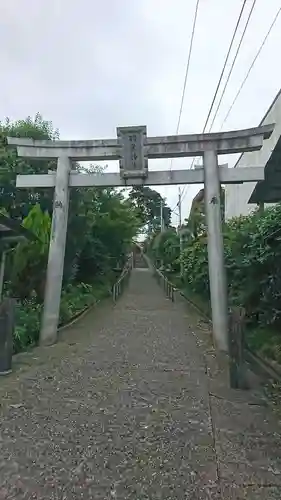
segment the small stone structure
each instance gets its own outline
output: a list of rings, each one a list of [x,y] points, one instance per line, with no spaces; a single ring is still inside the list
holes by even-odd
[[[2,300],[4,282],[6,254],[11,249],[11,245],[27,238],[31,239],[36,238],[32,233],[24,228],[19,222],[15,220],[0,214],[0,255],[1,259],[0,270],[0,375],[8,374],[11,370],[12,364],[13,340],[15,307],[15,300],[11,298],[6,298]]]

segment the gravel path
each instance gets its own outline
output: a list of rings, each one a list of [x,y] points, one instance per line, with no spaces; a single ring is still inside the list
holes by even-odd
[[[230,500],[247,499],[281,499],[281,447],[280,428],[276,418],[262,400],[249,392],[243,393],[227,390],[227,380],[206,340],[207,333],[196,330],[196,320],[183,304],[168,302],[146,268],[133,271],[128,290],[115,307],[108,304],[89,314],[67,332],[63,341],[51,348],[40,348],[18,358],[13,375],[0,381],[1,410],[0,443],[0,500],[43,499],[145,500],[192,499]]]

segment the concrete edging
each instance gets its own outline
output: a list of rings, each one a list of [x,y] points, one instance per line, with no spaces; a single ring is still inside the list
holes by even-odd
[[[67,323],[61,326],[57,329],[57,332],[60,333],[71,326],[77,323],[78,321],[84,317],[99,304],[101,303],[101,300],[98,300],[98,301],[88,306],[78,313],[72,317],[72,319]]]
[[[255,371],[261,372],[266,375],[266,377],[270,378],[278,382],[281,382],[281,373],[272,366],[271,363],[265,360],[255,353],[246,345],[245,352],[245,357],[247,362],[251,365],[253,370]],[[177,290],[180,294],[209,324],[212,328],[212,323],[211,319],[207,316],[205,312],[191,300],[184,295],[185,294],[178,289]]]
[[[73,325],[80,319],[81,319],[85,316],[99,304],[101,303],[103,299],[99,299],[99,300],[95,302],[89,306],[86,307],[81,311],[72,317],[69,322],[64,325],[60,326],[57,330],[58,334],[59,333],[64,330]],[[118,284],[125,278],[127,273],[128,273],[128,269],[125,265],[116,283],[114,283],[113,287]],[[109,297],[112,296],[112,293],[109,293],[108,296]]]

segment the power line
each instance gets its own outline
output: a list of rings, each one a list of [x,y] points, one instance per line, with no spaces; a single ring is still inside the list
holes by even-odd
[[[249,76],[251,71],[261,52],[273,28],[281,11],[281,7],[280,7],[277,12],[273,21],[267,33],[254,58],[244,79],[241,84],[237,93],[221,125],[220,131],[228,118],[233,108],[233,107],[237,100]]]
[[[178,135],[179,131],[182,114],[185,95],[187,83],[187,80],[189,72],[191,57],[193,47],[193,43],[197,18],[199,3],[200,0],[197,0],[196,3],[193,22],[190,44],[187,63],[186,68],[184,81],[181,100],[179,115],[177,125],[176,131],[176,135]],[[170,170],[171,172],[173,162],[172,158],[171,160],[170,165]],[[174,213],[177,206],[177,205],[173,208],[171,213]]]
[[[212,122],[210,126],[209,131],[210,132],[212,128],[218,112],[227,87],[233,70],[244,38],[248,27],[249,22],[251,18],[256,2],[256,0],[254,0],[248,16],[247,20],[236,51],[229,73],[222,92],[220,99],[213,117]]]
[[[212,111],[214,104],[223,76],[228,60],[233,44],[236,35],[240,22],[246,3],[247,0],[244,0],[238,19],[235,28],[229,47],[225,60],[221,73],[216,89],[210,108],[207,117],[203,130],[203,134],[204,133]]]
[[[180,109],[178,121],[177,125],[176,134],[178,134],[179,130],[180,124],[183,108],[184,101],[187,82],[187,78],[189,73],[190,62],[191,58],[194,37],[198,11],[199,3],[200,0],[197,0],[196,4],[194,17],[192,30],[191,37],[190,45],[187,63],[182,94]]]
[[[202,133],[204,133],[207,125],[214,105],[219,89],[223,76],[231,51],[236,35],[243,13],[247,0],[244,0],[239,14],[231,40],[229,46],[222,69],[217,85],[208,113],[204,126]],[[182,199],[181,197],[182,201],[185,195],[186,196],[187,191],[186,190],[187,186],[185,186],[182,192]],[[191,170],[195,162],[195,157],[194,157],[191,164],[190,168]]]
[[[181,101],[179,114],[176,131],[176,135],[178,135],[182,114],[185,95],[190,64],[192,51],[193,47],[193,43],[197,18],[199,3],[200,0],[197,0],[195,10],[192,29],[188,56],[183,87]],[[170,166],[170,170],[172,169],[172,165],[173,161],[171,158]]]
[[[220,130],[221,130],[224,124],[228,118],[241,92],[259,56],[272,30],[276,22],[281,11],[281,7],[280,7],[277,12],[259,48],[247,72],[245,77],[240,86],[224,119],[221,125]],[[194,159],[190,168],[192,168],[193,164],[194,164],[195,158]],[[252,11],[253,10],[255,2],[254,3],[251,10]],[[242,42],[240,41],[240,46]],[[247,23],[245,24],[248,24],[248,20]],[[183,195],[182,198],[183,200]]]

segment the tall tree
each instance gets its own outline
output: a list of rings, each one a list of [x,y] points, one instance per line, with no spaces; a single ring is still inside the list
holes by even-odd
[[[137,187],[133,187],[129,195],[130,200],[137,210],[140,219],[143,225],[148,225],[148,232],[159,230],[161,226],[161,202],[163,205],[163,213],[164,225],[168,228],[171,224],[171,210],[160,193],[146,186]]]
[[[36,188],[30,189],[16,189],[16,178],[17,174],[37,173],[47,173],[49,169],[53,169],[55,165],[54,161],[19,158],[15,148],[8,147],[6,136],[19,137],[24,137],[36,139],[54,139],[58,138],[58,131],[53,128],[52,122],[45,121],[38,112],[33,120],[30,116],[24,120],[19,120],[12,123],[8,118],[4,123],[0,123],[0,186],[1,206],[6,209],[10,216],[23,220],[22,219],[27,216],[33,206],[38,203],[43,210],[52,211],[52,191],[49,189],[40,189]]]

